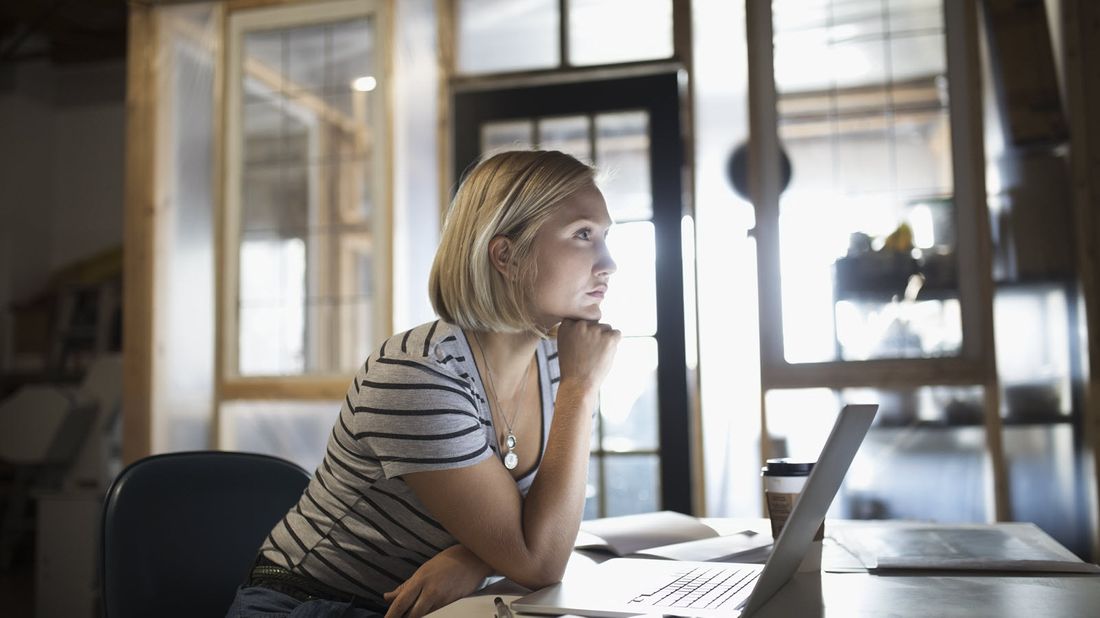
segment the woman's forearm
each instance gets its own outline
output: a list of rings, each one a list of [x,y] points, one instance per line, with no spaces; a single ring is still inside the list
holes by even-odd
[[[524,502],[523,511],[524,540],[528,550],[539,566],[532,575],[535,581],[522,583],[535,588],[560,581],[575,541],[584,506],[591,435],[592,413],[597,404],[598,387],[576,380],[564,379],[559,385],[554,417],[539,470]]]
[[[442,551],[441,553],[449,553],[474,575],[483,579],[487,578],[493,575],[495,571],[492,567],[464,545],[456,544]]]
[[[560,375],[551,425],[536,477],[525,498],[518,492],[513,478],[498,461],[487,459],[472,466],[407,474],[405,480],[437,520],[462,543],[501,574],[526,587],[537,588],[559,581],[569,559],[583,512],[593,413],[597,406],[599,386],[608,372],[621,333],[604,324],[565,319],[559,328],[558,343]]]

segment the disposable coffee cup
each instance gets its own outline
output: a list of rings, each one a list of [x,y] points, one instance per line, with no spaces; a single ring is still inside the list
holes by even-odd
[[[774,539],[778,539],[803,490],[807,479],[814,466],[814,462],[782,458],[780,459],[768,459],[761,471],[763,478],[769,518]],[[798,571],[816,571],[820,569],[824,523],[822,523],[815,535],[811,546]]]

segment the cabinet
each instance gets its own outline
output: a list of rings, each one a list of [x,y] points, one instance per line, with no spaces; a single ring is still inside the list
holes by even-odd
[[[36,540],[35,615],[41,618],[61,617],[88,618],[99,615],[99,599],[96,569],[98,530],[102,505],[101,494],[95,491],[76,491],[43,494],[37,497],[37,536]]]
[[[833,506],[834,517],[907,518],[952,521],[1033,520],[1081,555],[1087,554],[1087,514],[1074,386],[1081,373],[1073,348],[1076,324],[1072,287],[1058,282],[998,285],[992,279],[992,240],[986,192],[976,2],[884,3],[866,11],[835,1],[809,7],[779,0],[747,2],[749,39],[752,198],[756,211],[762,388],[762,456],[816,456],[840,406],[849,402],[879,402],[880,413]],[[778,163],[784,154],[792,162],[789,185]]]

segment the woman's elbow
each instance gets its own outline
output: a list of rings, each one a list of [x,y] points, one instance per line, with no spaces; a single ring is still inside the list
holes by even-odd
[[[554,574],[535,574],[532,576],[514,580],[514,582],[530,590],[537,590],[559,583],[562,579],[564,571]]]
[[[522,574],[517,573],[515,577],[510,577],[514,582],[531,590],[537,590],[560,582],[564,575],[568,561],[568,555],[565,560],[547,560],[533,561],[532,567]]]

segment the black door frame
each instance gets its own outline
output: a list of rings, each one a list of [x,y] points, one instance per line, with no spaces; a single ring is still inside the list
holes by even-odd
[[[667,69],[651,74],[513,87],[458,89],[452,96],[452,129],[454,138],[453,177],[457,181],[480,155],[480,127],[484,122],[545,116],[580,115],[606,111],[643,110],[649,114],[650,161],[656,252],[658,375],[658,421],[660,461],[661,508],[690,514],[692,510],[691,423],[685,353],[684,286],[682,260],[681,219],[684,214],[682,176],[684,161],[684,143],[681,132],[681,70]]]

